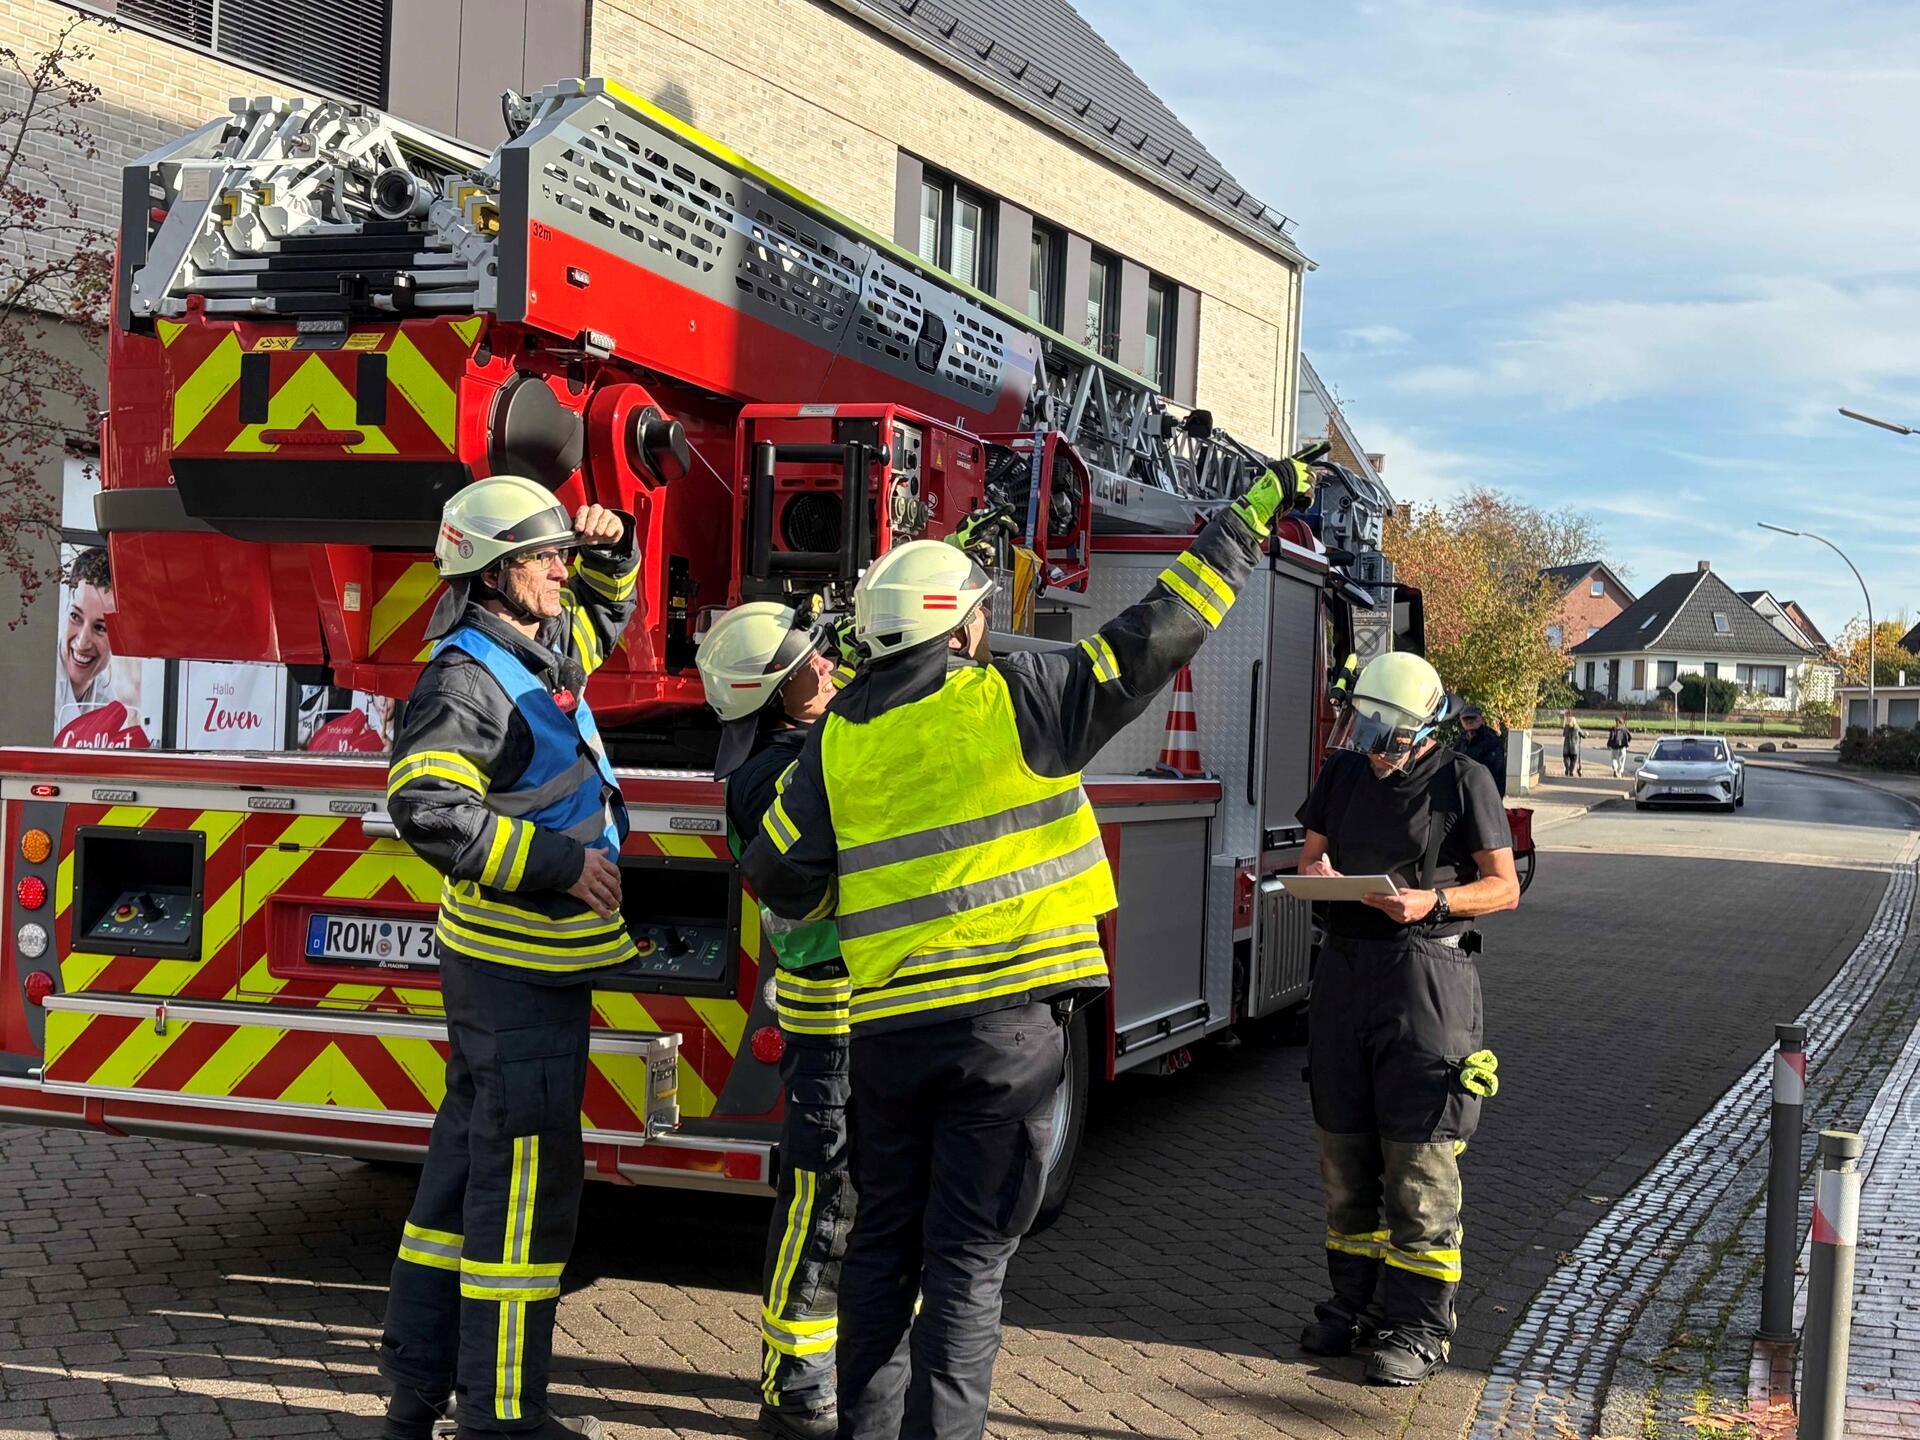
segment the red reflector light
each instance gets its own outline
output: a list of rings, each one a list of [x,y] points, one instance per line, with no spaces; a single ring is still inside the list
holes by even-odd
[[[26,910],[37,910],[43,906],[47,897],[47,884],[40,876],[26,876],[19,881],[16,888],[16,897],[20,905]]]
[[[60,793],[60,787],[55,784],[41,782],[30,785],[30,794],[37,798],[50,798],[56,796]]]
[[[762,1063],[775,1064],[784,1056],[786,1041],[781,1031],[776,1026],[763,1026],[753,1033],[750,1044],[753,1057]]]
[[[45,1000],[54,991],[54,982],[52,976],[45,972],[36,970],[28,974],[23,981],[23,991],[26,1002],[36,1007],[42,1006]]]

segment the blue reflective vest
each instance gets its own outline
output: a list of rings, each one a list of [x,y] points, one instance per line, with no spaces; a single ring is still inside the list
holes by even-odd
[[[481,663],[509,697],[531,732],[535,748],[523,773],[510,786],[490,787],[483,801],[498,816],[561,832],[616,859],[629,828],[628,814],[589,705],[582,695],[571,715],[562,710],[547,687],[505,646],[477,629],[462,626],[436,644],[433,654],[456,647]],[[562,894],[522,895],[450,877],[443,890],[437,935],[446,947],[473,958],[550,973],[564,973],[621,963],[636,952],[621,915],[603,920],[574,898]]]

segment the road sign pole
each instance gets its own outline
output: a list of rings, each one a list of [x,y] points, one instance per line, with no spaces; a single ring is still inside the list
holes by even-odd
[[[1793,1338],[1794,1271],[1798,1248],[1797,1222],[1801,1183],[1801,1141],[1804,1115],[1806,1026],[1795,1024],[1776,1024],[1777,1049],[1774,1059],[1769,1182],[1767,1196],[1762,1303],[1759,1338],[1783,1343]]]
[[[1864,1148],[1862,1137],[1853,1132],[1823,1131],[1818,1142],[1821,1162],[1815,1199],[1807,1312],[1802,1350],[1803,1372],[1799,1408],[1801,1440],[1842,1440],[1845,1428],[1848,1361],[1861,1177],[1855,1165]]]

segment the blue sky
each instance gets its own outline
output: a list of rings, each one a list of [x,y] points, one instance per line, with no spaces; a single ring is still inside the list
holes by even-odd
[[[1305,346],[1401,498],[1434,499],[1474,481],[1592,513],[1636,590],[1705,558],[1735,586],[1800,599],[1830,636],[1861,609],[1858,586],[1825,547],[1756,530],[1757,519],[1820,531],[1842,547],[1866,575],[1879,616],[1920,612],[1920,437],[1904,438],[1839,418],[1839,404],[1920,425],[1920,8],[1901,4],[1502,4],[1455,0],[1380,0],[1316,7],[1236,0],[1076,0],[1085,15],[1254,194],[1296,220],[1298,241],[1320,267],[1306,282]]]

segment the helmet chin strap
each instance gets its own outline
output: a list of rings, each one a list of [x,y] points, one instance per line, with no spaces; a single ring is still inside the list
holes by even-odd
[[[524,624],[537,626],[543,623],[543,618],[515,596],[505,587],[494,584],[486,578],[486,573],[482,572],[479,578],[487,596],[496,600],[505,608],[510,616]]]

